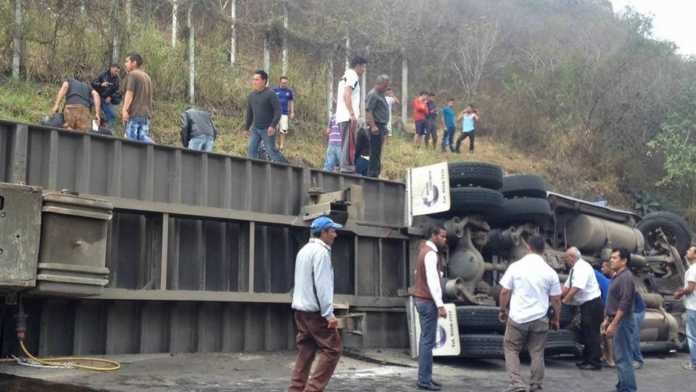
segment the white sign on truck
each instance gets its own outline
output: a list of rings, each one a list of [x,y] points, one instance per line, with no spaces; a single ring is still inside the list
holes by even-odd
[[[406,177],[407,207],[408,209],[409,227],[411,223],[410,219],[414,216],[424,215],[448,211],[450,207],[449,171],[447,162],[442,162],[437,164],[409,169]]]
[[[461,350],[456,308],[455,304],[449,303],[444,304],[447,314],[447,318],[438,318],[438,323],[436,333],[436,343],[433,352],[433,356],[458,356]],[[407,313],[409,325],[409,330],[411,350],[411,356],[415,359],[418,355],[418,350],[420,338],[420,325],[419,316],[415,306],[414,297],[410,296],[408,301],[407,308]]]

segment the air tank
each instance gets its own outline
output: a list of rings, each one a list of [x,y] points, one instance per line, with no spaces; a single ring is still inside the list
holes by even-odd
[[[644,246],[644,237],[640,231],[632,227],[592,216],[580,214],[570,220],[566,227],[566,238],[569,246],[575,246],[583,252],[590,254],[598,252],[604,248],[625,248],[632,253],[642,253]]]

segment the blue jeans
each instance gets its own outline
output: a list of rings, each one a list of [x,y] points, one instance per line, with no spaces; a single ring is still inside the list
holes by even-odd
[[[633,316],[635,323],[635,327],[632,340],[633,342],[633,353],[632,355],[633,361],[643,364],[644,360],[640,348],[640,331],[641,325],[645,317],[645,312],[635,312]]]
[[[637,387],[633,365],[633,337],[635,326],[635,322],[633,315],[629,315],[620,322],[613,340],[613,348],[616,368],[618,377],[617,392],[633,392],[637,391]]]
[[[125,133],[127,139],[135,140],[144,142],[148,143],[152,143],[152,139],[150,138],[149,119],[144,117],[131,117],[126,124]]]
[[[355,173],[362,176],[367,176],[368,174],[369,165],[370,161],[369,160],[362,157],[363,156],[358,156],[355,161]]]
[[[116,122],[117,116],[113,105],[110,103],[103,101],[102,102],[102,106],[101,106],[103,114],[103,120],[113,129]]]
[[[686,310],[686,332],[690,354],[691,361],[692,365],[696,366],[696,310]]]
[[[342,145],[337,145],[329,144],[327,147],[324,168],[325,171],[334,171],[340,167],[340,160]]]
[[[433,358],[432,351],[435,346],[438,315],[438,309],[433,301],[426,300],[422,300],[415,298],[415,304],[419,315],[420,327],[420,333],[418,366],[418,383],[427,385],[432,382],[432,378]]]
[[[267,129],[262,129],[251,127],[250,132],[250,138],[248,146],[247,155],[249,158],[258,159],[258,152],[259,142],[263,141],[271,160],[275,162],[282,162],[284,160],[276,148],[275,139],[275,134],[272,136],[268,136]]]
[[[212,136],[208,135],[199,135],[190,139],[188,145],[188,149],[199,151],[210,152],[213,150],[214,140]]]
[[[454,145],[453,139],[455,131],[455,127],[450,127],[448,126],[445,130],[442,141],[442,147],[443,151],[447,146],[451,149],[453,149],[454,148],[453,143]]]

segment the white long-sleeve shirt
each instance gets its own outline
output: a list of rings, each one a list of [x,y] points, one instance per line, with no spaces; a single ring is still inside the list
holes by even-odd
[[[432,250],[427,253],[424,260],[426,275],[426,281],[432,298],[438,308],[444,306],[442,298],[441,277],[438,267],[437,246],[431,241],[427,241],[426,243]]]
[[[330,246],[317,238],[311,238],[307,244],[299,251],[296,258],[292,309],[308,312],[320,312],[322,317],[329,320],[334,318],[333,298],[334,294],[334,274],[331,259]]]

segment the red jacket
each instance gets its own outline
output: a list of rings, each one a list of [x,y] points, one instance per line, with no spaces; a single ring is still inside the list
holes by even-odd
[[[415,121],[420,121],[425,120],[428,113],[429,113],[428,108],[426,102],[422,101],[420,98],[416,98],[413,102],[413,117]]]

